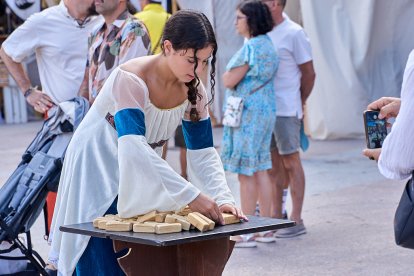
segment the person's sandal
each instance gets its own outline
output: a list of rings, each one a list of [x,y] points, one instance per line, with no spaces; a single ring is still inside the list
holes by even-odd
[[[274,232],[272,231],[265,231],[258,233],[258,234],[255,239],[257,242],[266,243],[272,243],[276,241],[275,237],[274,236]]]
[[[257,243],[256,243],[254,234],[245,234],[247,235],[242,235],[230,237],[232,238],[230,239],[236,242],[235,245],[236,248],[252,248],[257,247]]]

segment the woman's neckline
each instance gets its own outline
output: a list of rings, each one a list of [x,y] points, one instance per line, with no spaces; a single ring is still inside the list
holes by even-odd
[[[137,79],[138,79],[138,81],[144,85],[148,93],[148,99],[150,104],[157,109],[161,111],[169,111],[180,108],[187,103],[188,103],[188,99],[185,100],[185,101],[178,105],[170,108],[161,108],[153,104],[149,96],[149,91],[148,87],[143,79],[134,73],[121,68],[121,66],[118,66],[119,70],[126,73],[131,75]]]

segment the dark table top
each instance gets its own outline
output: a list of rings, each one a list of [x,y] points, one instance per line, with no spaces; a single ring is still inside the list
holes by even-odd
[[[115,232],[103,230],[94,227],[92,223],[86,223],[62,226],[60,228],[61,231],[71,233],[84,235],[101,238],[109,238],[109,239],[156,246],[167,246],[218,238],[251,233],[273,230],[289,227],[294,225],[293,221],[270,218],[252,216],[248,216],[249,220],[250,221],[222,226],[217,225],[212,231],[201,232],[197,230],[183,231],[178,233],[164,234],[143,233],[127,232]]]

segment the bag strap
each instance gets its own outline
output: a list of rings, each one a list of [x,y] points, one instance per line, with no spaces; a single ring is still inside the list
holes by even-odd
[[[249,96],[250,96],[265,86],[271,81],[274,79],[272,78],[271,78],[264,83],[258,87],[252,90],[249,94]]]

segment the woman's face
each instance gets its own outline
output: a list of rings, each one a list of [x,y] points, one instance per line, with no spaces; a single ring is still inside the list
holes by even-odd
[[[240,12],[242,11],[238,10],[236,12],[236,18],[235,22],[236,30],[238,33],[244,37],[248,38],[250,37],[250,33],[249,28],[247,22],[247,16]]]
[[[165,53],[168,59],[169,64],[171,69],[177,78],[182,82],[186,83],[191,81],[195,78],[194,73],[195,60],[194,55],[194,49],[181,50],[175,51],[172,47],[171,43],[167,40],[166,41],[167,45],[164,45]],[[196,72],[199,77],[205,69],[212,54],[213,50],[212,45],[197,51],[197,58],[198,64]]]

